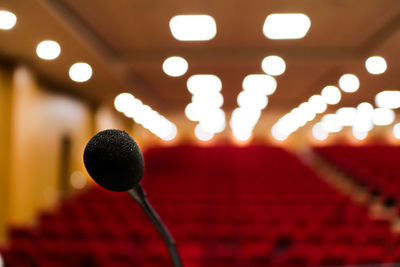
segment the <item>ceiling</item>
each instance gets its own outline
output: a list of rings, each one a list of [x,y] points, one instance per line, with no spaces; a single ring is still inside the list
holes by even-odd
[[[260,0],[248,1],[180,0],[161,1],[149,0],[89,0],[85,1],[65,0],[5,0],[0,3],[0,7],[14,12],[18,18],[17,26],[11,31],[0,32],[0,57],[24,62],[32,67],[42,79],[58,84],[66,91],[92,101],[111,103],[118,93],[128,91],[162,114],[182,113],[192,97],[186,88],[186,79],[194,74],[215,74],[221,78],[223,86],[224,110],[229,112],[236,107],[236,97],[241,90],[243,78],[248,74],[262,73],[261,62],[264,57],[274,54],[280,56],[286,61],[287,71],[277,78],[278,88],[269,100],[269,104],[264,111],[282,115],[321,90],[325,85],[336,85],[339,77],[345,73],[353,73],[359,77],[362,86],[356,93],[345,94],[340,104],[331,109],[335,110],[340,106],[354,106],[363,101],[374,103],[375,93],[387,89],[400,89],[400,7],[400,0],[327,0],[323,1],[307,0]],[[181,42],[173,38],[169,29],[169,20],[177,14],[207,14],[213,16],[217,24],[217,35],[213,40],[205,42]],[[313,24],[305,38],[298,40],[269,40],[263,36],[262,27],[266,16],[271,13],[295,13],[306,13]],[[164,74],[161,67],[163,60],[172,55],[183,56],[189,62],[189,70],[183,77],[172,78]],[[43,39],[52,39],[58,41],[62,48],[62,54],[57,60],[48,62],[37,58],[35,52],[36,45]],[[72,82],[67,75],[69,67],[76,61],[85,61],[92,65],[94,74],[91,80],[82,84]],[[371,54],[385,57],[389,69],[382,75],[374,76],[365,71],[364,62]]]

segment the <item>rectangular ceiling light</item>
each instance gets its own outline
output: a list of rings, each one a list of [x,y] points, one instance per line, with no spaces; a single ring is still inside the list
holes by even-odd
[[[175,39],[182,41],[205,41],[210,40],[214,38],[217,32],[215,20],[211,16],[207,15],[177,15],[172,18],[169,23],[170,28],[171,32]]]
[[[277,13],[268,15],[265,21],[263,28],[263,32],[266,37],[270,39],[300,39],[304,37],[307,33],[311,25],[311,21],[307,15],[299,13],[285,13],[279,14]]]

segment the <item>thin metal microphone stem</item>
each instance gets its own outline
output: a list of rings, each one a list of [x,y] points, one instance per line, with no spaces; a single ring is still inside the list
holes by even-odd
[[[148,201],[146,197],[146,194],[141,185],[137,184],[135,187],[127,191],[126,192],[138,203],[149,218],[152,222],[163,238],[165,242],[174,266],[175,267],[182,267],[182,263],[179,256],[174,239],[163,222],[162,221],[157,213]]]

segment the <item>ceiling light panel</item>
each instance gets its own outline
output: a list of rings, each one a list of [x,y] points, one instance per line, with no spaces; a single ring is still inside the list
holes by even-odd
[[[169,23],[170,29],[172,34],[174,38],[180,41],[206,41],[210,40],[214,38],[217,32],[216,23],[213,17],[206,15],[177,15],[172,18]]]
[[[300,39],[304,37],[307,33],[311,25],[311,21],[307,15],[300,13],[277,13],[268,15],[265,21],[263,28],[263,32],[266,37],[270,39]]]

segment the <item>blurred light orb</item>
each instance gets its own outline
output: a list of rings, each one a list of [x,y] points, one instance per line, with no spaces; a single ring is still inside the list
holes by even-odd
[[[349,107],[344,107],[339,109],[335,112],[338,117],[342,126],[353,126],[355,123],[357,119],[357,111],[355,108]]]
[[[222,132],[225,128],[226,124],[225,115],[224,111],[220,109],[217,109],[212,111],[208,111],[204,114],[203,114],[199,124],[202,129],[207,132],[213,133],[217,133]]]
[[[341,131],[343,127],[338,116],[335,114],[328,114],[324,116],[323,117],[321,120],[321,127],[326,131],[330,133],[334,133],[339,132]]]
[[[286,64],[284,60],[281,57],[277,56],[268,56],[264,58],[262,62],[262,68],[263,70],[266,74],[274,76],[278,76],[284,73],[286,69]]]
[[[190,103],[186,106],[185,110],[185,114],[188,119],[192,121],[199,121],[201,117],[202,110],[200,106],[193,103]]]
[[[305,14],[301,13],[275,13],[267,16],[263,26],[263,32],[266,37],[270,39],[300,39],[304,37],[307,33],[311,25],[311,21],[309,17]]]
[[[378,107],[384,108],[395,109],[400,108],[400,91],[396,91],[386,90],[377,94],[375,98],[375,102]]]
[[[129,107],[129,106],[135,99],[133,95],[129,93],[122,93],[118,95],[117,95],[114,100],[114,106],[117,111],[121,112],[125,112]]]
[[[224,102],[222,94],[217,92],[218,93],[212,94],[196,94],[192,96],[192,103],[201,106],[205,108],[221,108]]]
[[[61,52],[61,48],[59,44],[57,42],[50,40],[46,40],[41,42],[37,45],[36,52],[39,58],[46,60],[51,60],[55,59],[59,56]]]
[[[393,130],[393,134],[396,139],[400,139],[400,123],[398,123],[394,125]]]
[[[373,112],[373,123],[378,126],[384,126],[389,125],[393,123],[395,119],[395,114],[393,110],[384,108],[375,108]]]
[[[93,71],[92,70],[91,66],[88,64],[83,62],[79,62],[72,65],[69,70],[69,75],[71,79],[72,80],[76,82],[85,82],[89,80],[92,76]]]
[[[183,75],[187,72],[188,68],[188,63],[184,58],[176,56],[172,56],[172,57],[167,58],[163,63],[162,67],[164,72],[169,76],[174,77],[178,77]]]
[[[345,74],[341,76],[339,80],[339,86],[344,92],[351,93],[355,92],[359,89],[360,83],[358,77],[353,74]]]
[[[74,187],[76,189],[82,189],[86,186],[87,182],[87,178],[85,174],[83,172],[79,171],[76,171],[72,173],[70,178],[70,182],[73,188]]]
[[[265,108],[268,104],[268,100],[267,96],[263,95],[258,95],[250,93],[250,91],[244,91],[240,92],[237,98],[237,102],[240,107],[244,107],[257,109],[261,110]]]
[[[212,139],[214,137],[214,133],[212,133],[205,131],[201,128],[200,124],[197,124],[195,128],[195,135],[199,140],[204,141],[208,141]]]
[[[210,40],[214,38],[217,32],[216,23],[213,17],[207,15],[178,15],[171,18],[169,22],[170,29],[172,34],[174,38],[180,41],[206,41]]]
[[[366,68],[369,73],[375,75],[383,74],[386,70],[387,69],[387,65],[386,61],[383,57],[377,56],[374,56],[370,57],[366,60],[365,65]]]
[[[171,123],[169,123],[169,126],[166,130],[165,128],[162,134],[161,132],[158,136],[163,140],[166,141],[170,141],[174,139],[177,135],[177,129],[175,125]]]
[[[244,128],[240,129],[234,129],[233,131],[233,135],[236,140],[241,141],[246,141],[251,138],[252,134],[252,129]]]
[[[254,94],[265,95],[270,95],[274,93],[277,87],[277,83],[275,78],[271,76],[264,74],[250,74],[245,77],[243,81],[242,86],[244,91],[250,91],[254,93]]]
[[[311,106],[313,111],[317,114],[319,114],[325,112],[327,108],[327,103],[325,102],[323,97],[319,95],[314,95],[309,98],[308,103],[310,103]]]
[[[359,104],[356,109],[357,109],[357,111],[358,121],[359,119],[366,120],[372,120],[374,110],[373,106],[369,103],[365,102],[363,102]]]
[[[324,100],[327,104],[334,105],[340,102],[341,98],[341,93],[339,89],[337,87],[333,86],[327,86],[325,87],[324,87],[321,93],[321,95]]]
[[[188,78],[187,83],[187,87],[190,93],[193,94],[197,94],[204,90],[209,90],[213,91],[220,92],[222,88],[222,83],[220,79],[215,75],[209,74],[196,74],[198,75],[193,75]]]
[[[329,133],[323,129],[321,123],[317,123],[313,126],[312,131],[313,137],[317,140],[322,141],[326,139],[329,135]]]
[[[8,30],[12,29],[15,25],[17,21],[17,18],[15,14],[11,12],[4,10],[0,10],[0,30]]]
[[[355,139],[356,138],[358,140],[363,140],[368,136],[368,132],[366,131],[358,131],[353,128],[352,133]]]
[[[278,128],[276,124],[272,127],[271,131],[271,135],[272,133],[273,138],[279,141],[283,141],[287,139],[288,135],[285,134],[280,131],[279,126]]]

